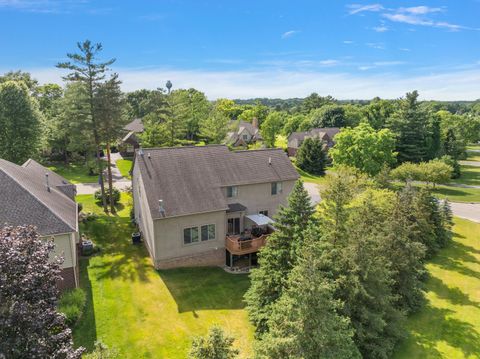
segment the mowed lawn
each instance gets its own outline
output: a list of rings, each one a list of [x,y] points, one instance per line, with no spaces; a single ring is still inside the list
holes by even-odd
[[[119,350],[122,358],[185,358],[190,348],[192,335],[205,335],[212,324],[219,324],[230,334],[236,338],[235,346],[240,349],[243,358],[252,356],[253,330],[248,321],[243,302],[243,296],[249,285],[248,276],[228,274],[219,268],[200,268],[157,271],[153,268],[147,252],[143,245],[137,246],[131,244],[130,235],[134,230],[129,221],[129,199],[127,194],[122,194],[122,202],[117,216],[105,216],[100,207],[94,203],[90,195],[78,196],[77,200],[84,203],[84,210],[99,213],[99,219],[81,225],[82,232],[86,234],[102,249],[99,253],[89,258],[80,259],[81,277],[81,284],[87,291],[87,305],[85,313],[79,323],[74,329],[74,342],[91,350],[96,339]]]
[[[422,310],[408,319],[409,338],[399,346],[395,354],[395,359],[434,358],[480,358],[480,224],[461,219],[455,219],[455,235],[454,242],[447,248],[441,251],[427,266],[430,276],[427,282],[426,289],[427,304]]]
[[[79,183],[94,183],[98,181],[98,175],[92,175],[94,176],[89,175],[89,171],[85,164],[81,163],[72,163],[67,165],[60,163],[54,163],[56,164],[49,165],[48,168],[53,171],[57,173],[72,183],[76,184]]]
[[[131,178],[130,173],[133,161],[129,159],[121,159],[116,161],[116,165],[120,172],[122,176],[129,179]]]

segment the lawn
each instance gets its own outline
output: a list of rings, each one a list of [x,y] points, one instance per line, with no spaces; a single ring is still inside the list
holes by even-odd
[[[293,163],[303,182],[308,182],[318,184],[325,184],[326,179],[325,175],[323,176],[314,175],[302,170],[299,168]]]
[[[133,161],[129,159],[121,159],[116,161],[116,165],[120,172],[122,176],[126,178],[131,179],[130,173],[129,173],[131,169]]]
[[[480,243],[479,238],[480,224],[461,219],[455,219],[455,235],[454,242],[447,248],[441,251],[427,266],[430,276],[426,284],[426,292],[427,304],[420,312],[411,316],[407,323],[409,334],[408,338],[397,348],[395,359],[434,358],[480,358]]]
[[[461,165],[461,174],[460,178],[452,180],[453,184],[454,183],[469,185],[480,185],[480,167],[476,166],[466,165]]]
[[[57,173],[72,183],[76,184],[77,183],[94,183],[98,181],[98,175],[92,175],[94,176],[89,175],[89,171],[87,167],[82,163],[72,163],[67,165],[60,163],[56,163],[56,164],[48,166],[49,169]]]
[[[129,204],[128,194],[122,194],[122,207],[117,216],[106,216],[93,200],[91,195],[77,197],[78,201],[83,203],[85,211],[94,211],[100,215],[97,220],[82,225],[81,230],[102,249],[98,255],[80,260],[81,286],[85,288],[87,293],[87,304],[85,313],[79,323],[74,329],[74,340],[76,345],[81,345],[91,350],[95,340],[101,340],[108,345],[115,347],[120,351],[122,358],[185,358],[190,347],[193,335],[205,335],[211,325],[218,323],[229,333],[236,338],[235,346],[241,350],[243,358],[252,355],[253,330],[248,321],[242,298],[249,285],[248,276],[228,274],[219,268],[203,268],[156,271],[153,267],[145,247],[131,245],[130,236],[134,229],[128,221]]]

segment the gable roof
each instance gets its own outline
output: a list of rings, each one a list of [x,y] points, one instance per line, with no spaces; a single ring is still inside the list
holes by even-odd
[[[295,140],[302,141],[307,137],[319,137],[322,141],[327,135],[328,139],[333,140],[334,136],[340,132],[340,128],[334,127],[330,127],[332,128],[315,128],[308,131],[300,132],[292,132],[288,138],[288,141],[291,142]]]
[[[65,179],[37,163],[31,160],[26,162],[24,166],[19,166],[0,158],[0,213],[0,225],[35,225],[40,235],[46,235],[68,233],[77,231],[77,203],[57,187],[62,187],[63,182],[69,183]],[[49,174],[50,191],[47,190],[45,173]]]
[[[198,147],[191,146],[185,147],[143,149],[144,155],[140,155],[136,151],[135,164],[140,171],[152,217],[156,219],[198,213],[227,210],[228,206],[222,187],[228,186],[291,180],[296,180],[299,176],[285,153],[282,149],[270,149],[243,151],[231,151],[224,145],[211,145]],[[164,215],[160,212],[159,199],[163,200]]]
[[[144,130],[144,126],[142,120],[143,119],[137,118],[133,120],[128,124],[124,127],[124,130],[129,131],[127,132],[142,133]]]
[[[75,199],[76,191],[75,185],[71,183],[63,177],[43,166],[34,160],[29,158],[21,167],[28,169],[31,174],[36,176],[39,178],[45,178],[45,174],[48,173],[49,175],[49,182],[50,186],[56,187],[60,191],[68,197],[73,200]]]

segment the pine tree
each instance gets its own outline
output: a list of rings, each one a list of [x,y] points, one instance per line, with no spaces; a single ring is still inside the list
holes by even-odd
[[[303,187],[303,182],[298,180],[288,198],[288,206],[280,208],[275,220],[276,231],[268,238],[267,245],[259,252],[259,268],[253,270],[251,274],[251,286],[245,296],[250,319],[253,323],[258,334],[268,331],[268,321],[273,303],[278,300],[284,290],[289,273],[295,264],[298,256],[298,252],[304,242],[304,234],[308,224],[313,220],[314,208],[311,203],[309,195]]]
[[[226,336],[222,329],[217,326],[213,326],[206,337],[198,337],[193,340],[192,347],[189,356],[190,359],[233,359],[237,357],[240,352],[232,347],[234,340],[232,337]]]
[[[296,158],[296,163],[299,168],[311,174],[318,175],[324,175],[327,162],[327,156],[325,146],[319,138],[306,138],[303,142],[298,151]]]
[[[407,93],[406,98],[401,100],[398,109],[387,122],[387,126],[397,135],[397,145],[398,159],[400,163],[407,162],[411,162],[418,163],[426,160],[428,156],[428,117],[426,112],[420,108],[418,101],[418,92],[414,91],[411,93]]]
[[[339,313],[342,307],[342,302],[334,299],[335,283],[329,273],[336,264],[332,255],[333,249],[331,243],[318,241],[318,228],[312,225],[308,236],[314,237],[310,243],[315,241],[315,245],[307,245],[303,248],[302,256],[288,278],[287,289],[273,306],[271,316],[268,321],[270,331],[263,336],[256,346],[256,351],[259,358],[279,359],[288,358],[308,359],[325,358],[360,358],[360,354],[352,339],[354,332],[348,318]]]

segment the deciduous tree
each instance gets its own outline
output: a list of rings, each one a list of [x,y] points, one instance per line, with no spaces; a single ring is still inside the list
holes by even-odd
[[[53,241],[41,239],[33,227],[5,227],[0,229],[0,357],[9,358],[39,358],[72,359],[81,358],[83,348],[74,349],[71,330],[66,325],[64,315],[58,312],[56,306],[59,294],[56,284],[60,279],[61,264],[63,260],[59,258],[50,259],[54,246]]]

